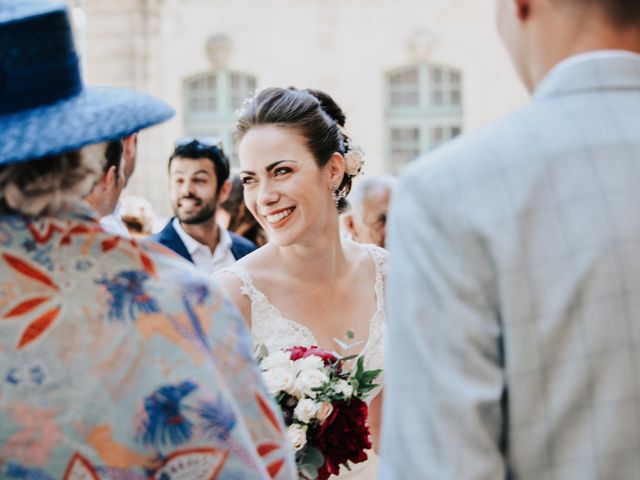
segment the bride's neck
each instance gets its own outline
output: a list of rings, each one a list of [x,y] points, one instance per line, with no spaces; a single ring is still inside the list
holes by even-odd
[[[278,248],[278,260],[282,268],[289,274],[297,278],[323,282],[333,280],[348,269],[344,240],[338,232],[330,237],[323,237],[312,243],[287,246]]]

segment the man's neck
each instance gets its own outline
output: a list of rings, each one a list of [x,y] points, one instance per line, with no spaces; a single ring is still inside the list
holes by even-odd
[[[536,60],[532,66],[531,75],[533,86],[537,86],[555,66],[564,60],[577,55],[600,50],[622,50],[640,53],[640,28],[617,29],[602,19],[592,18],[590,22],[588,17],[584,17],[585,24],[576,25],[572,28],[565,26],[563,31],[560,25],[555,27],[556,35],[547,35],[547,40],[536,43],[540,47],[538,52],[532,52],[532,58]],[[558,37],[554,40],[548,37]],[[544,35],[543,31],[540,35]]]
[[[113,213],[113,210],[109,211],[108,207],[105,203],[100,201],[99,194],[94,191],[87,195],[84,199],[86,203],[87,203],[98,213],[99,217],[104,217],[109,215]]]
[[[187,234],[200,243],[209,247],[212,253],[215,251],[220,239],[220,229],[216,223],[214,218],[213,218],[202,223],[196,224],[187,224],[180,221],[180,225]]]

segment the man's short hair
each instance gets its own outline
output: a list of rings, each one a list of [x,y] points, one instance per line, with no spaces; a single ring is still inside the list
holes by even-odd
[[[381,175],[377,176],[367,177],[355,184],[349,196],[349,201],[353,209],[360,209],[367,198],[371,191],[385,189],[392,192],[397,182],[396,178],[390,175]]]
[[[608,18],[611,23],[618,27],[624,28],[635,27],[640,28],[640,0],[553,0],[557,5],[566,4],[580,9],[585,7],[592,8],[594,7],[600,9]]]
[[[117,184],[122,164],[123,153],[124,151],[123,140],[116,140],[114,141],[109,141],[106,148],[105,153],[106,162],[103,171],[105,174],[111,166],[115,167],[115,180]]]
[[[229,161],[223,151],[221,143],[213,144],[208,141],[200,139],[195,138],[191,139],[183,139],[177,141],[174,150],[169,159],[169,168],[174,158],[197,159],[206,158],[212,161],[216,175],[217,183],[216,193],[219,193],[225,181],[229,178],[230,172],[230,166]]]

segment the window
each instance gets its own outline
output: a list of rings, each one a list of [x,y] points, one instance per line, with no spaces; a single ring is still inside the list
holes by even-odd
[[[236,111],[242,106],[243,100],[256,90],[256,80],[253,76],[239,72],[221,71],[213,71],[196,75],[184,81],[184,103],[185,107],[184,122],[185,136],[204,136],[221,138],[225,152],[229,157],[232,163],[237,163],[236,145],[233,136],[236,118]]]
[[[419,155],[420,151],[420,129],[411,127],[407,128],[396,128],[391,128],[391,137],[392,151],[391,163],[395,165],[404,165]]]
[[[456,69],[441,65],[419,64],[396,70],[386,75],[386,146],[387,168],[393,173],[398,173],[409,162],[420,154],[436,147],[461,133],[463,120],[462,73]]]

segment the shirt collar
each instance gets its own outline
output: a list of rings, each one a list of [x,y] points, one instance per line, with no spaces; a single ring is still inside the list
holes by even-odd
[[[623,50],[598,50],[577,54],[569,57],[556,64],[551,70],[548,75],[554,74],[572,66],[587,62],[594,60],[605,59],[633,59],[640,60],[640,54],[631,51]]]
[[[172,225],[178,235],[183,242],[189,254],[193,256],[193,255],[198,249],[202,248],[210,251],[209,247],[203,244],[192,237],[183,229],[177,217],[174,217],[172,221]],[[230,235],[228,231],[218,226],[219,234],[219,241],[215,251],[224,251],[231,248],[232,243]]]
[[[534,91],[534,99],[538,100],[559,95],[591,91],[613,89],[640,89],[640,54],[625,50],[599,50],[579,54],[566,58],[553,67]]]

